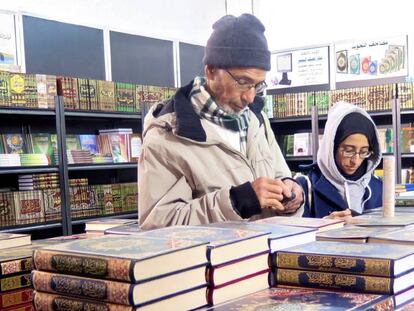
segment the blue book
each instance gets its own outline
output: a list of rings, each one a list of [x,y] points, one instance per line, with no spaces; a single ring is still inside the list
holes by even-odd
[[[105,235],[88,239],[81,239],[56,245],[51,245],[34,251],[33,257],[36,269],[61,273],[79,275],[95,278],[118,280],[133,283],[138,283],[149,279],[156,278],[188,269],[207,264],[205,253],[206,242],[194,241],[175,238],[165,238],[129,236]]]
[[[95,135],[81,134],[83,135],[79,135],[80,145],[81,145],[81,149],[86,151],[90,151],[91,154],[97,154],[99,153],[97,145],[97,139],[96,135]]]
[[[212,266],[216,265],[250,256],[254,254],[258,254],[269,250],[268,245],[268,239],[269,233],[250,230],[223,228],[196,226],[174,226],[140,233],[133,236],[138,237],[142,236],[151,237],[175,239],[187,239],[200,242],[208,243],[207,248],[207,258]]]
[[[392,300],[390,296],[381,295],[354,293],[338,292],[323,290],[300,288],[272,288],[260,291],[226,303],[212,307],[208,310],[215,311],[242,311],[259,310],[263,311],[286,310],[307,310],[311,311],[316,310],[342,311],[349,310],[368,310],[372,308],[372,310],[392,310]],[[376,305],[378,309],[373,309]]]
[[[315,238],[317,230],[313,228],[306,228],[289,226],[277,225],[266,223],[239,221],[226,221],[228,222],[213,223],[206,226],[235,229],[250,230],[269,233],[268,241],[270,252],[274,252],[278,250],[315,241]]]
[[[374,276],[395,277],[414,269],[414,249],[399,245],[372,244],[368,243],[364,244],[333,242],[321,241],[314,242],[278,251],[274,259],[277,268],[320,271],[361,274]]]

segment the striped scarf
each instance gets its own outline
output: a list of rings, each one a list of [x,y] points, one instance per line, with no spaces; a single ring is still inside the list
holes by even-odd
[[[250,109],[246,108],[240,114],[232,114],[225,111],[219,107],[205,88],[206,81],[204,77],[196,77],[194,80],[193,87],[190,93],[191,102],[195,111],[199,116],[225,128],[240,133],[240,149],[243,154],[246,154],[247,132],[250,120]]]

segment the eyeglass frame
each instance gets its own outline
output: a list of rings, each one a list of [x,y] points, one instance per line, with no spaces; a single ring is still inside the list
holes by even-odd
[[[224,71],[228,73],[228,75],[237,83],[235,84],[241,91],[246,92],[250,90],[250,89],[254,87],[257,94],[263,93],[263,91],[267,88],[267,84],[264,80],[255,84],[248,84],[242,83],[235,77],[233,75],[228,69],[224,69]]]
[[[343,148],[340,148],[340,151],[343,157],[344,156],[346,158],[352,158],[356,157],[357,154],[359,158],[364,160],[369,158],[373,155],[373,151],[371,150],[366,150],[368,151],[361,150],[358,152],[354,151],[356,150],[350,151],[348,151]],[[362,152],[367,152],[367,154],[366,156],[362,156],[361,153]],[[349,153],[348,154],[347,156],[345,153]],[[353,154],[351,155],[349,155],[349,154]]]

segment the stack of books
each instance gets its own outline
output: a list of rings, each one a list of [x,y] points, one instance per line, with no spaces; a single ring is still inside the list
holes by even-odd
[[[271,280],[273,285],[284,285],[345,290],[345,291],[380,294],[398,294],[414,286],[414,248],[399,245],[373,244],[363,244],[318,241],[278,251],[273,260],[277,268]]]
[[[305,218],[291,217],[275,216],[277,217],[272,217],[260,219],[255,222],[260,223],[266,223],[274,225],[283,225],[313,229],[317,230],[317,232],[321,232],[343,227],[345,222],[341,220],[331,219],[325,219]]]
[[[18,176],[18,185],[19,191],[30,190],[41,190],[59,188],[59,177],[57,173],[45,173],[43,174],[27,174]]]
[[[135,219],[131,219],[111,218],[101,218],[103,219],[98,219],[89,221],[85,223],[85,229],[86,233],[91,234],[104,234],[106,230],[117,227],[127,225],[134,225],[138,226],[137,222],[139,222]]]
[[[144,310],[186,310],[204,306],[206,285],[204,273],[207,262],[205,255],[205,243],[173,238],[173,239],[149,237],[106,235],[83,240],[78,240],[56,245],[47,246],[35,251],[33,256],[36,270],[32,272],[33,285],[36,291],[35,296],[35,305],[37,310],[54,310],[53,306],[57,304],[66,304],[68,310],[75,310],[75,306],[88,305],[90,310],[130,310],[137,308]]]
[[[0,154],[0,167],[8,167],[21,166],[20,158],[19,154]]]

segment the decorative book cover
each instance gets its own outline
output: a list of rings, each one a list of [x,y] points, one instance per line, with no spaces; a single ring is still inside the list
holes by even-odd
[[[81,147],[81,151],[82,150],[90,151],[91,154],[97,154],[98,152],[97,142],[96,139],[96,135],[82,134],[78,136],[80,137],[79,138]]]
[[[351,225],[348,225],[341,228],[325,231],[316,234],[316,240],[321,241],[335,241],[361,243],[367,243],[369,238],[385,231],[394,231],[395,229],[384,228],[355,226]]]
[[[31,303],[23,304],[25,305],[16,306],[4,309],[1,311],[36,311],[34,307],[32,301]]]
[[[3,106],[9,106],[10,104],[10,93],[9,76],[9,72],[1,71],[0,72],[0,105]]]
[[[204,274],[205,270],[205,265],[198,265],[200,266],[187,269],[158,278],[154,278],[135,284],[131,283],[85,277],[47,272],[34,270],[32,273],[33,286],[36,291],[74,296],[87,299],[93,299],[111,303],[136,306],[142,304],[150,303],[160,299],[179,294],[185,291],[191,290],[206,285]]]
[[[67,150],[82,150],[81,147],[81,145],[79,135],[75,135],[69,134],[70,135],[66,135],[66,144]]]
[[[26,224],[44,222],[44,205],[42,191],[38,190],[32,191],[26,191],[14,192],[14,203],[16,215],[16,224]]]
[[[77,78],[77,84],[79,100],[79,109],[84,110],[90,110],[89,101],[89,92],[88,79]]]
[[[395,277],[404,273],[414,268],[414,249],[408,248],[401,245],[396,245],[372,244],[368,243],[364,244],[333,242],[318,241],[278,251],[276,256],[276,266],[279,268],[313,270],[347,273],[352,273],[377,276]]]
[[[31,282],[30,273],[24,273],[26,274],[22,274],[13,276],[8,276],[0,278],[0,292],[5,292],[30,286],[32,284]]]
[[[25,85],[25,74],[13,73],[9,75],[10,95],[10,105],[13,106],[24,106],[26,102]]]
[[[22,154],[26,152],[25,143],[23,135],[24,134],[18,133],[14,134],[2,134],[3,138],[3,142],[5,149],[6,153],[11,154]]]
[[[369,294],[340,292],[301,288],[271,288],[254,293],[236,300],[213,307],[208,310],[221,311],[249,311],[258,310],[262,311],[289,310],[313,311],[317,310],[324,311],[366,310],[370,308],[373,310],[391,310],[393,306],[390,296]],[[380,308],[375,309],[376,305]]]
[[[47,75],[46,78],[47,94],[47,98],[48,108],[50,109],[54,109],[55,107],[55,98],[57,95],[57,80],[56,76],[52,75]]]
[[[205,226],[173,226],[140,233],[134,236],[140,236],[181,239],[189,239],[193,241],[208,242],[207,251],[207,257],[211,265],[216,265],[249,256],[249,255],[256,254],[269,250],[268,245],[268,233],[249,230],[222,228],[217,228]]]
[[[99,82],[98,80],[98,95],[99,109],[105,111],[115,111],[115,83],[111,81],[104,81],[100,80]]]
[[[400,215],[396,215],[393,217],[383,217],[382,215],[376,214],[371,215],[369,214],[353,217],[352,222],[353,225],[362,226],[366,226],[389,227],[403,227],[407,226],[414,225],[414,215],[406,215],[408,214]]]
[[[413,283],[414,272],[408,273],[397,278],[382,277],[362,275],[352,274],[336,273],[317,271],[294,270],[278,268],[274,274],[271,274],[270,279],[271,285],[281,285],[302,286],[316,288],[323,288],[348,291],[381,294],[396,294],[414,285]]]
[[[135,223],[134,224],[124,225],[113,227],[109,229],[105,230],[105,234],[111,234],[124,235],[128,235],[135,234],[141,232],[141,229],[139,228],[139,224]]]
[[[388,232],[383,232],[374,236],[369,238],[368,241],[370,243],[384,243],[408,245],[414,245],[414,227],[410,227],[412,228],[406,228],[399,230],[392,230]]]
[[[101,218],[103,219],[98,219],[86,222],[85,225],[85,231],[103,231],[110,228],[119,226],[124,225],[133,224],[137,225],[137,219],[130,219],[110,218]]]
[[[98,81],[93,79],[89,79],[88,82],[88,88],[89,104],[90,110],[96,111],[99,110],[98,101]]]
[[[19,305],[27,303],[31,303],[33,300],[33,289],[31,288],[23,288],[25,289],[20,289],[13,291],[0,294],[0,306],[1,310],[4,310],[4,308],[8,308]]]
[[[342,220],[327,219],[307,218],[289,217],[278,216],[274,217],[267,218],[261,219],[256,222],[262,222],[272,224],[282,225],[286,225],[300,227],[304,227],[318,229],[319,233],[325,230],[330,230],[336,228],[343,227],[344,223]]]
[[[52,159],[54,158],[54,149],[52,145],[51,136],[51,134],[47,133],[32,133],[31,136],[33,148],[33,152],[36,154],[44,154],[48,156],[49,164],[53,163]]]
[[[206,263],[205,252],[205,243],[179,239],[144,238],[135,236],[125,236],[106,235],[96,238],[74,241],[35,250],[34,259],[36,270],[55,271],[62,273],[82,275],[91,277],[118,280],[129,282],[136,282]]]
[[[48,99],[47,84],[47,80],[46,75],[42,74],[36,74],[37,92],[37,100],[38,108],[45,109],[49,108],[48,107]]]

